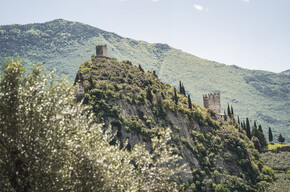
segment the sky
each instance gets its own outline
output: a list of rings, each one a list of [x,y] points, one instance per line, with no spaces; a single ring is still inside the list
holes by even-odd
[[[215,61],[229,65],[236,65],[245,68],[279,72],[290,69],[290,0],[24,0],[0,0],[0,25],[15,24],[41,23],[61,18],[72,21],[76,21],[91,25],[106,31],[113,32],[122,36],[138,40],[146,41],[152,43],[166,43],[173,47],[202,58]]]

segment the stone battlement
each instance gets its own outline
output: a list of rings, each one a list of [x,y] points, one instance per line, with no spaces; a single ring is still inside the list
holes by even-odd
[[[220,97],[220,93],[209,93],[211,94],[207,94],[203,95],[203,97],[204,107],[207,108],[211,109],[216,113],[218,114],[221,113],[221,108]]]
[[[96,48],[96,57],[98,58],[99,57],[103,57],[107,58],[108,56],[108,54],[107,45],[97,45]]]

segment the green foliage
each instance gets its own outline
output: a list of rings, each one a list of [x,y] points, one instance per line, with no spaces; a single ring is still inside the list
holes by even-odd
[[[130,152],[121,147],[118,141],[115,145],[109,145],[114,136],[110,130],[104,131],[101,124],[95,124],[95,119],[88,108],[75,103],[74,89],[63,80],[55,80],[52,74],[46,75],[39,66],[32,67],[32,71],[25,76],[21,60],[17,59],[6,62],[0,81],[0,166],[0,189],[5,192],[18,191],[141,191],[162,191],[166,190],[177,191],[177,180],[176,175],[185,169],[177,164],[179,157],[173,154],[173,150],[168,144],[170,140],[170,130],[159,129],[158,134],[160,138],[152,137],[152,152],[145,150],[145,145],[139,144]],[[106,98],[104,90],[93,89],[92,96],[101,100]],[[112,126],[121,126],[123,122],[117,121],[111,121]],[[112,89],[108,85],[107,90]],[[171,165],[170,169],[165,165]]]
[[[199,174],[193,174],[192,182],[196,190],[214,190],[215,186],[220,183],[222,178],[234,177],[226,187],[231,190],[245,189],[248,185],[253,188],[257,188],[252,183],[263,181],[268,178],[260,177],[263,165],[260,162],[258,151],[254,150],[254,146],[243,132],[238,130],[238,126],[234,120],[226,121],[217,120],[214,113],[189,101],[188,97],[183,94],[178,93],[175,88],[168,85],[162,82],[151,72],[141,72],[139,68],[133,65],[130,65],[125,62],[119,62],[113,59],[106,59],[98,58],[81,64],[77,79],[82,80],[92,79],[96,83],[87,90],[89,100],[88,104],[93,107],[97,121],[103,122],[107,125],[111,125],[116,132],[115,140],[125,143],[124,139],[128,139],[129,149],[134,148],[136,141],[145,142],[147,147],[151,147],[150,137],[159,136],[158,130],[162,127],[171,127],[173,139],[171,144],[174,145],[174,153],[182,156],[184,162],[189,162],[190,169],[200,169]],[[190,188],[190,185],[181,184],[185,190]],[[112,110],[115,106],[117,109],[112,116]],[[83,67],[85,66],[91,66],[91,68]],[[111,89],[113,93],[108,94]],[[189,103],[192,103],[190,110]],[[222,163],[223,168],[219,167]],[[231,167],[235,167],[234,171]],[[225,172],[221,171],[225,168]]]
[[[281,133],[280,133],[278,137],[278,140],[281,144],[285,142],[285,138],[283,137]]]
[[[269,142],[272,142],[273,140],[273,136],[271,128],[269,126],[268,134],[268,138]]]
[[[217,186],[216,184],[215,191],[216,192],[230,192],[230,191],[227,187],[222,184],[218,184]]]

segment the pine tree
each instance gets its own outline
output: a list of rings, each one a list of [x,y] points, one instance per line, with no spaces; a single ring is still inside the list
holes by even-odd
[[[190,95],[188,95],[188,105],[189,109],[192,109],[192,105]]]
[[[227,107],[228,115],[230,118],[232,117],[230,107],[228,103],[228,109]]]
[[[273,136],[270,126],[269,129],[268,134],[269,142],[272,142],[273,140]]]
[[[262,126],[260,125],[259,124],[258,129],[259,131],[263,133]]]
[[[185,89],[184,85],[183,84],[182,82],[182,94],[186,96]]]
[[[238,115],[238,123],[240,126],[240,120]]]
[[[256,119],[254,122],[254,127],[257,128]]]
[[[243,121],[242,123],[242,127],[245,131],[246,130],[245,127],[245,121]]]
[[[174,99],[176,106],[178,103],[178,99],[176,89],[174,86]]]
[[[258,135],[259,133],[258,138],[260,142],[261,146],[261,147],[266,148],[268,145],[267,141],[263,132],[262,127],[261,125],[257,126],[259,127],[258,130]]]
[[[146,99],[150,101],[152,104],[153,100],[153,95],[150,88],[147,88],[147,90]]]
[[[251,133],[249,120],[250,119],[246,118],[246,127],[245,127],[248,138],[251,139]]]
[[[186,97],[185,89],[183,84],[180,80],[179,83],[179,93],[185,95]]]
[[[233,106],[231,104],[231,115],[234,116]]]
[[[285,139],[282,135],[281,132],[278,137],[278,140],[281,144],[284,143]]]

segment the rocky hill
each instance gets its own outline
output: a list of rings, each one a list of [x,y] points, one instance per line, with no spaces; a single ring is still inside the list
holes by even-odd
[[[217,188],[242,191],[253,191],[260,187],[264,181],[271,181],[271,177],[268,174],[268,168],[263,166],[258,153],[247,137],[244,130],[238,125],[234,119],[222,120],[212,110],[208,110],[192,102],[190,108],[188,97],[183,94],[175,93],[176,89],[168,84],[164,83],[154,74],[150,72],[145,72],[143,68],[135,66],[129,61],[118,62],[117,60],[109,58],[98,58],[92,57],[90,61],[84,62],[79,68],[75,81],[77,88],[77,94],[84,104],[90,105],[96,116],[96,121],[105,123],[105,128],[111,127],[116,133],[116,137],[112,144],[118,140],[122,143],[127,139],[129,151],[136,143],[142,142],[146,143],[148,150],[150,150],[150,136],[157,135],[157,130],[169,127],[173,131],[172,136],[172,144],[174,146],[176,154],[180,154],[183,158],[182,162],[188,164],[192,172],[181,177],[182,181],[186,182],[185,189],[195,188],[198,191],[212,191]]]
[[[266,134],[269,125],[272,128],[275,140],[280,132],[285,136],[287,142],[290,141],[289,129],[290,99],[290,76],[283,74],[278,74],[265,71],[249,70],[233,66],[229,66],[212,61],[205,60],[173,48],[165,44],[152,44],[145,42],[122,37],[114,33],[107,32],[91,26],[80,23],[63,20],[60,19],[45,23],[38,24],[18,25],[10,25],[0,26],[0,52],[1,60],[4,61],[4,55],[10,57],[21,56],[26,61],[28,68],[30,63],[41,62],[46,70],[51,70],[55,67],[57,75],[67,75],[72,82],[78,69],[79,64],[91,56],[94,52],[95,46],[99,44],[108,44],[109,56],[121,60],[131,60],[135,66],[140,64],[145,70],[155,70],[160,79],[174,86],[177,86],[179,80],[183,81],[186,91],[191,94],[191,99],[202,106],[202,95],[207,93],[216,92],[221,92],[222,108],[226,110],[227,102],[234,106],[235,114],[240,116],[241,121],[247,117],[250,117],[251,121],[258,120],[258,124],[262,125]]]

